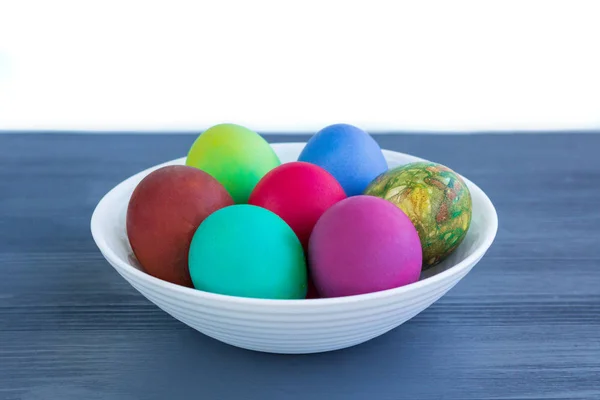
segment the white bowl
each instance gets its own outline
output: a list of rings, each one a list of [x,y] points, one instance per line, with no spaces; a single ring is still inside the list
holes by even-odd
[[[143,271],[133,255],[126,236],[125,223],[126,208],[131,194],[140,180],[150,172],[162,166],[185,163],[185,157],[143,171],[123,181],[104,196],[95,209],[91,221],[92,235],[102,254],[121,276],[150,301],[175,318],[204,334],[230,345],[252,350],[275,353],[309,353],[329,351],[357,345],[390,331],[415,316],[440,298],[467,274],[484,255],[495,238],[498,221],[494,206],[482,190],[466,179],[473,201],[472,224],[464,241],[452,255],[439,265],[424,272],[418,282],[399,288],[361,295],[327,299],[285,300],[252,299],[214,294],[180,286],[152,277]],[[272,144],[282,162],[296,161],[303,147],[303,143]],[[400,153],[383,150],[389,166],[393,167],[422,159]]]

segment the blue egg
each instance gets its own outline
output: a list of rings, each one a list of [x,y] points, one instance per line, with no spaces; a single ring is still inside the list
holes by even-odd
[[[308,142],[297,160],[315,164],[325,169],[335,177],[344,189],[347,196],[361,195],[370,182],[388,169],[387,163],[377,142],[365,131],[349,124],[336,124],[325,127],[315,134]]]

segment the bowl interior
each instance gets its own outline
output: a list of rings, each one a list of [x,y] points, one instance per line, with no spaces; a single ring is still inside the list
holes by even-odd
[[[130,248],[125,229],[125,220],[127,205],[130,197],[137,184],[148,174],[154,170],[167,165],[185,164],[185,157],[152,167],[129,178],[118,185],[103,197],[97,207],[92,218],[92,233],[97,244],[104,255],[113,265],[117,264],[144,272]],[[471,226],[461,245],[445,260],[436,266],[423,272],[420,278],[421,281],[439,274],[460,264],[468,258],[476,255],[481,258],[495,237],[497,226],[497,216],[492,204],[483,191],[467,179],[463,177],[471,192],[473,212]],[[271,145],[280,158],[282,163],[296,161],[305,143],[282,143]],[[390,168],[416,161],[423,161],[423,159],[401,153],[384,150],[384,154]],[[176,286],[165,281],[164,284]]]

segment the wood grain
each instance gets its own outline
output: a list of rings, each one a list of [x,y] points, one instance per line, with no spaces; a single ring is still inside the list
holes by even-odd
[[[214,341],[181,324],[145,300],[108,265],[97,250],[89,233],[89,220],[94,207],[103,194],[127,176],[157,163],[183,156],[195,137],[187,135],[82,135],[54,134],[0,135],[0,399],[173,399],[177,398],[312,399],[600,399],[600,183],[600,134],[564,134],[538,135],[413,136],[409,135],[376,136],[382,147],[417,155],[446,164],[471,179],[486,191],[498,209],[500,225],[496,241],[482,262],[444,298],[403,326],[375,340],[347,350],[308,356],[280,356],[243,351]],[[301,141],[307,136],[268,136],[270,141]]]

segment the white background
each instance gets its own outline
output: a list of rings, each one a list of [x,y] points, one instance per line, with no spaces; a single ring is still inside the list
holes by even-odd
[[[401,130],[434,131],[599,129],[600,125],[600,3],[591,1],[414,1],[237,1],[50,1],[0,1],[0,130],[199,130],[220,122],[236,122],[260,131],[312,131],[334,122],[350,122],[371,131]]]

